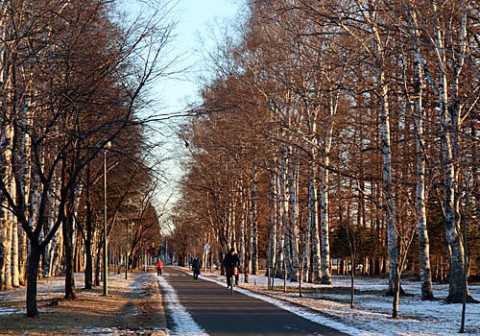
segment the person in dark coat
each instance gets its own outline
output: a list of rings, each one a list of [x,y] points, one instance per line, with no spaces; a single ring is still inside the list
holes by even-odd
[[[236,253],[234,248],[230,248],[229,253],[227,253],[223,261],[223,266],[224,266],[226,270],[227,284],[227,288],[231,286],[233,286],[232,281],[232,276],[235,276],[235,286],[238,286],[239,274],[240,260],[237,254]]]
[[[202,262],[196,257],[195,257],[192,262],[193,277],[194,279],[198,279],[198,276],[200,273],[202,265]]]

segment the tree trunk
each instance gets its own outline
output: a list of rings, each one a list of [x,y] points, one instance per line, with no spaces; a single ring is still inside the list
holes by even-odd
[[[27,317],[34,317],[38,315],[37,302],[37,281],[39,265],[40,261],[41,251],[37,244],[31,244],[30,252],[27,263],[27,295],[26,299],[27,303]]]
[[[67,216],[63,222],[62,229],[64,237],[63,242],[64,249],[65,271],[65,294],[64,298],[67,300],[74,300],[76,297],[75,283],[74,272],[74,264],[73,237],[73,213],[72,215]]]
[[[11,260],[12,254],[11,255],[12,247],[12,230],[13,230],[12,226],[13,224],[10,212],[6,211],[5,213],[5,217],[3,220],[3,239],[4,253],[4,257],[3,276],[4,274],[3,282],[4,288],[8,289],[11,288],[13,283],[12,278]]]
[[[92,248],[92,223],[91,212],[88,204],[87,207],[86,231],[85,248],[85,255],[86,261],[85,259],[86,264],[84,273],[85,275],[85,289],[91,289],[93,286],[93,271]]]
[[[310,259],[310,252],[314,255],[319,251],[318,242],[318,238],[314,238],[318,236],[316,229],[318,221],[318,211],[317,188],[317,139],[316,132],[317,134],[317,113],[312,113],[310,120],[310,133],[311,131],[309,148],[310,154],[310,159],[308,163],[308,172],[309,176],[308,181],[308,193],[307,216],[307,221],[305,231],[305,249],[303,253],[303,264],[305,269],[304,274],[304,281],[313,283],[317,277],[313,275],[313,269],[309,268],[312,263]],[[310,251],[311,247],[310,242],[312,243],[312,251]],[[313,246],[317,243],[316,247]]]
[[[454,102],[449,106],[449,98],[456,98],[454,97],[449,97],[448,89],[446,48],[444,39],[445,37],[439,26],[434,25],[434,37],[437,60],[439,68],[439,81],[438,90],[439,108],[441,116],[441,151],[443,167],[445,196],[443,204],[444,210],[444,219],[446,239],[451,253],[449,280],[449,294],[446,300],[451,303],[462,303],[465,293],[469,295],[465,280],[464,248],[458,229],[460,225],[459,213],[458,209],[459,205],[459,200],[457,194],[458,182],[457,166],[458,153],[456,151],[458,143],[457,133],[459,126],[459,117],[460,113],[458,104]],[[435,14],[439,10],[434,3],[431,8]],[[458,72],[452,81],[455,82]]]
[[[101,266],[100,259],[101,261],[100,255],[101,257],[102,248],[101,246],[102,242],[100,239],[97,243],[96,252],[97,250],[95,261],[95,275],[94,280],[95,286],[100,286],[101,280],[100,282]]]
[[[434,299],[430,261],[429,242],[427,227],[425,192],[426,158],[426,153],[424,133],[424,120],[426,117],[423,107],[423,100],[424,74],[421,60],[420,41],[421,35],[418,27],[418,22],[415,10],[411,10],[407,2],[403,0],[403,4],[412,37],[414,60],[415,81],[414,86],[414,110],[412,110],[416,139],[417,173],[416,198],[418,223],[417,228],[419,243],[420,271],[421,289],[421,294],[422,300],[430,300]]]
[[[252,256],[251,254],[252,265],[251,274],[257,275],[258,271],[258,235],[257,230],[258,232],[257,213],[257,192],[256,194],[257,186],[257,176],[256,167],[253,170],[252,182],[251,195],[251,202],[252,224]]]
[[[329,172],[328,167],[330,164],[330,152],[332,144],[334,120],[337,108],[337,99],[331,92],[330,94],[329,100],[328,123],[326,130],[325,139],[323,149],[323,160],[321,194],[320,198],[321,200],[320,207],[321,221],[320,219],[321,227],[321,254],[322,260],[321,271],[322,275],[321,284],[331,284],[330,255],[329,226]]]
[[[299,169],[299,165],[296,159],[294,159],[291,164],[289,176],[290,181],[289,186],[289,209],[290,225],[288,229],[289,233],[288,235],[290,243],[291,258],[290,277],[290,281],[298,281],[298,265],[299,261],[298,242],[298,220],[299,208],[298,201]]]
[[[284,261],[285,256],[283,252],[285,245],[285,223],[284,219],[285,215],[285,190],[284,188],[285,184],[284,180],[285,176],[285,165],[282,158],[280,158],[280,162],[278,163],[279,169],[278,175],[276,180],[277,188],[277,221],[278,227],[276,240],[277,238],[278,243],[276,247],[276,260],[274,277],[279,277],[283,278],[283,274],[282,272]]]
[[[272,270],[276,263],[276,246],[277,242],[276,238],[277,234],[277,203],[276,196],[277,198],[276,178],[274,172],[270,177],[270,185],[269,202],[270,214],[268,234],[269,236],[267,248],[267,272],[270,271],[270,275],[272,275]]]

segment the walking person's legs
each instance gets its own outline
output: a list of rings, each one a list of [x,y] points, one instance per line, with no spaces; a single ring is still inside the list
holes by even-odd
[[[228,289],[231,285],[231,275],[228,275],[228,273],[226,277],[227,281],[227,287]]]

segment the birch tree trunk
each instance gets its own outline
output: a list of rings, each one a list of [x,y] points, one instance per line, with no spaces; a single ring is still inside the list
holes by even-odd
[[[278,203],[277,198],[278,193],[277,189],[275,169],[275,163],[271,169],[270,180],[269,207],[270,211],[268,234],[267,257],[267,275],[269,271],[271,276],[272,269],[276,264],[277,232],[277,215],[278,211],[277,206]]]
[[[420,47],[420,34],[417,16],[415,11],[410,9],[407,2],[403,0],[403,5],[411,33],[411,37],[413,48],[415,81],[414,86],[414,108],[412,111],[415,128],[416,145],[417,167],[416,201],[417,207],[417,228],[419,243],[420,269],[421,291],[422,300],[434,300],[430,260],[430,247],[427,226],[425,187],[426,163],[426,150],[424,134],[424,121],[426,117],[423,107],[423,99],[424,75],[422,65],[422,59]]]
[[[74,300],[76,296],[74,270],[74,248],[75,240],[74,236],[75,226],[74,220],[75,214],[75,188],[71,188],[69,194],[68,201],[66,202],[64,211],[66,215],[64,218],[62,225],[65,267],[65,293],[64,298],[67,300]]]
[[[375,22],[369,20],[375,37],[375,52],[378,64],[378,84],[380,92],[381,102],[381,110],[380,114],[381,126],[381,133],[383,168],[383,193],[385,201],[385,206],[387,230],[387,236],[388,240],[387,244],[389,263],[389,292],[393,297],[392,318],[398,318],[398,311],[400,295],[400,277],[398,263],[399,254],[395,210],[395,200],[393,190],[392,165],[392,153],[390,123],[389,87],[385,70],[386,63],[384,58],[385,52],[379,28]]]
[[[234,199],[238,198],[238,201],[240,205],[241,209],[239,221],[239,232],[238,230],[239,238],[239,244],[238,255],[241,261],[244,265],[244,267],[248,267],[246,255],[246,239],[248,222],[247,207],[245,194],[246,192],[242,186],[243,180],[241,179],[238,183],[237,187],[235,188],[239,190],[239,194],[234,196]],[[233,204],[232,208],[235,214],[235,206]],[[234,224],[235,220],[231,223]]]
[[[299,204],[298,200],[299,178],[299,165],[297,159],[292,159],[289,176],[289,208],[290,212],[289,215],[290,221],[289,219],[290,224],[288,228],[289,232],[288,236],[290,241],[291,261],[291,271],[289,276],[290,280],[295,282],[298,281],[299,262],[298,255],[299,257],[298,246],[298,224]],[[291,151],[293,150],[291,147]]]
[[[17,289],[20,285],[20,280],[19,275],[20,277],[19,266],[19,232],[20,224],[12,218],[13,219],[12,224],[12,260],[11,264],[12,276],[12,286]]]
[[[12,245],[11,241],[12,235],[12,222],[9,213],[5,211],[5,216],[2,223],[3,229],[3,249],[4,253],[3,258],[3,288],[8,289],[12,287],[12,283],[11,260],[11,249]]]
[[[278,221],[280,226],[279,233],[280,237],[279,242],[281,243],[277,245],[277,255],[276,276],[283,278],[285,275],[286,269],[284,269],[284,265],[288,264],[289,260],[287,260],[289,256],[287,252],[288,250],[288,236],[287,238],[288,230],[287,226],[288,224],[288,183],[287,179],[288,173],[288,150],[285,146],[280,149],[281,153],[279,163],[278,192]]]
[[[312,258],[311,262],[312,268],[312,277],[311,281],[317,284],[321,282],[321,276],[320,263],[321,263],[320,256],[320,247],[319,226],[318,215],[317,211],[318,207],[318,197],[316,183],[317,181],[314,180],[315,185],[310,187],[314,189],[308,193],[312,193],[308,196],[311,197],[316,196],[314,201],[310,200],[309,204],[311,208],[310,207],[311,215],[310,213],[311,227],[312,253]],[[317,166],[315,164],[315,176],[317,176],[318,172]],[[315,179],[312,175],[310,179]],[[315,203],[311,205],[310,203]]]
[[[90,165],[88,165],[86,174],[85,195],[85,205],[86,209],[85,222],[85,252],[86,264],[84,272],[85,276],[85,289],[92,289],[93,285],[93,258],[92,254],[93,238],[93,221],[92,206],[90,196],[90,190],[91,186],[90,179]]]
[[[330,154],[332,144],[334,121],[334,117],[337,110],[337,99],[331,91],[329,94],[329,102],[328,119],[323,150],[323,160],[321,194],[320,198],[321,200],[320,208],[321,220],[321,255],[322,257],[321,270],[322,275],[321,284],[331,284],[330,258],[329,225],[329,176]]]
[[[395,213],[395,201],[393,193],[391,150],[390,125],[390,114],[388,102],[388,93],[389,89],[386,83],[385,73],[381,69],[380,76],[380,80],[382,92],[381,125],[382,148],[383,166],[383,191],[385,199],[388,244],[389,270],[389,292],[394,296],[392,317],[395,318],[398,316],[398,307],[400,291],[399,281],[398,256],[398,242]]]
[[[63,245],[63,239],[64,233],[61,231],[57,233],[45,247],[42,255],[43,259],[43,277],[48,278],[54,276],[55,274],[54,270],[55,254],[58,248],[58,244]],[[57,209],[59,200],[55,197],[55,193],[59,192],[59,180],[56,175],[52,188],[56,191],[52,193],[48,196],[49,202],[48,218],[45,221],[44,231],[48,232],[52,229],[55,224],[55,209]]]
[[[7,210],[3,219],[4,235],[4,285],[6,288],[10,288],[14,286],[13,273],[13,267],[14,262],[13,257],[13,250],[18,247],[14,247],[14,234],[16,235],[14,215],[11,212]],[[12,158],[13,127],[7,125],[6,130],[6,139],[4,157],[4,161],[6,165],[3,178],[5,182],[4,183],[9,192],[15,193],[14,179],[12,178],[13,174],[12,164],[11,166]]]
[[[318,109],[314,108],[309,114],[309,126],[310,136],[309,138],[310,142],[308,146],[309,150],[309,160],[308,164],[309,170],[308,188],[307,213],[305,240],[303,259],[304,271],[304,282],[314,282],[316,278],[313,274],[313,270],[311,268],[311,257],[310,259],[311,241],[314,245],[313,237],[314,237],[315,228],[318,222],[317,180],[318,169],[316,160],[317,160],[318,147],[317,134],[317,127]]]
[[[257,211],[257,173],[256,168],[254,166],[252,176],[251,199],[252,227],[252,253],[251,257],[252,265],[251,274],[256,275],[258,274],[258,232]]]
[[[453,303],[462,303],[466,292],[470,296],[465,280],[464,246],[461,238],[460,225],[458,188],[459,184],[458,173],[458,147],[459,143],[458,134],[460,126],[460,118],[461,112],[458,94],[459,75],[463,68],[465,51],[467,18],[464,10],[460,31],[460,44],[461,50],[455,55],[451,55],[448,60],[446,48],[446,39],[452,38],[447,31],[443,31],[439,24],[438,18],[440,17],[439,9],[434,1],[431,10],[437,16],[434,25],[434,34],[433,38],[436,58],[439,69],[438,90],[438,95],[441,125],[441,152],[443,168],[445,197],[443,203],[446,240],[450,248],[451,254],[449,281],[449,293],[447,301]],[[449,60],[453,65],[453,71],[452,82],[450,88],[447,75]],[[449,87],[451,91],[449,95]]]

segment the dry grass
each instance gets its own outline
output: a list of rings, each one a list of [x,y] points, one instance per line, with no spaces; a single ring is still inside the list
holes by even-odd
[[[77,290],[78,298],[70,301],[63,300],[61,290],[49,290],[39,296],[38,306],[40,313],[36,318],[29,318],[22,312],[0,316],[0,335],[80,335],[110,334],[119,335],[165,335],[166,320],[157,282],[152,274],[132,274],[136,287],[111,286],[108,296],[102,296],[102,287],[91,290]],[[0,307],[9,307],[25,311],[25,300],[21,298],[23,291],[15,291],[16,295],[5,295],[0,302]]]

